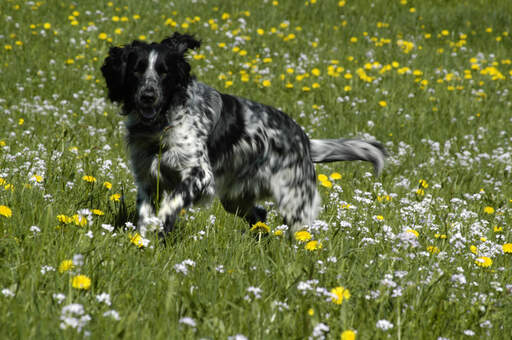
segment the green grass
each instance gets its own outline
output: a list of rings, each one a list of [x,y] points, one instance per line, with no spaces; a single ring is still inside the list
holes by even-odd
[[[512,77],[511,4],[507,1],[347,1],[343,7],[336,1],[198,1],[194,4],[183,1],[128,1],[116,3],[81,1],[76,5],[59,1],[27,2],[6,0],[0,4],[0,109],[2,120],[0,134],[0,339],[31,339],[118,338],[129,339],[224,339],[239,334],[251,339],[294,339],[322,337],[337,339],[346,330],[355,330],[358,339],[461,339],[472,338],[505,339],[512,331],[512,255],[504,251],[503,245],[512,243],[512,129],[510,84]],[[313,251],[274,233],[283,222],[270,204],[270,235],[261,239],[247,231],[244,221],[225,213],[218,202],[185,211],[166,246],[149,234],[149,245],[140,248],[129,241],[134,232],[125,228],[126,222],[135,222],[135,193],[123,139],[124,130],[118,108],[107,102],[100,68],[110,46],[128,43],[135,39],[159,41],[176,30],[194,33],[204,44],[188,58],[198,79],[224,92],[247,97],[284,109],[314,138],[360,136],[383,141],[391,155],[382,177],[369,176],[371,165],[362,163],[337,163],[317,166],[318,174],[341,173],[342,179],[330,179],[331,187],[320,186],[324,209],[310,233],[323,247]],[[83,327],[64,326],[65,311],[71,303],[82,305]],[[90,277],[91,285],[87,290],[73,289],[72,278],[80,274]],[[350,298],[334,304],[330,290],[341,286],[350,291]],[[84,224],[64,223],[62,215],[90,220]],[[74,268],[61,273],[58,265],[74,258]],[[493,262],[487,267],[477,266],[478,257]],[[109,294],[111,306],[97,299],[103,293]],[[379,320],[386,320],[394,326],[384,331]],[[94,176],[96,182],[86,182],[83,176]],[[119,320],[103,313],[114,310]]]

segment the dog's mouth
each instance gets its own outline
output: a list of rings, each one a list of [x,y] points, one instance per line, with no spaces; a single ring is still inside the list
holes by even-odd
[[[156,117],[158,116],[159,110],[157,107],[151,106],[146,107],[142,106],[140,110],[140,115],[144,122],[150,123],[155,120]]]

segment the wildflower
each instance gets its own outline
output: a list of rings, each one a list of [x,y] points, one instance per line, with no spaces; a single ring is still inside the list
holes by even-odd
[[[324,180],[326,181],[321,181],[321,183],[320,184],[325,187],[327,188],[331,188],[332,186],[332,182],[328,181],[330,180]]]
[[[346,330],[341,333],[340,340],[355,340],[356,338],[356,332],[355,332],[351,330]]]
[[[312,308],[310,308],[307,313],[308,313],[309,316],[313,316],[314,314],[314,309]]]
[[[102,40],[106,40],[108,37],[109,36],[105,33],[100,33],[98,36],[99,39]]]
[[[478,254],[478,249],[475,245],[471,245],[470,247],[470,251],[474,254],[476,254],[474,255]]]
[[[425,189],[428,188],[429,185],[428,184],[426,181],[427,180],[421,179],[419,181],[419,186]]]
[[[61,273],[63,273],[72,269],[75,267],[72,260],[64,260],[59,264],[58,271]]]
[[[65,215],[60,214],[62,215],[58,215],[57,218],[58,221],[65,224],[68,224],[73,222],[73,218]]]
[[[22,118],[21,117],[18,121],[18,125],[20,125],[20,126],[24,124],[24,119]]]
[[[493,214],[495,212],[494,208],[490,206],[486,206],[484,209],[484,213],[489,214]]]
[[[385,101],[379,101],[379,106],[384,107],[388,106],[387,105],[387,102]]]
[[[108,198],[112,201],[113,201],[117,202],[121,200],[120,199],[121,195],[118,193],[112,195]]]
[[[440,252],[440,249],[438,247],[434,246],[433,247],[432,245],[427,247],[427,251],[433,254],[436,254]]]
[[[130,239],[130,242],[140,248],[147,246],[149,242],[150,241],[144,238],[138,233],[134,234],[136,235],[129,235]]]
[[[117,311],[113,310],[110,310],[103,313],[104,318],[105,317],[111,317],[115,320],[119,321],[120,319],[119,313]]]
[[[94,215],[100,216],[104,215],[104,212],[98,209],[93,209],[92,212]]]
[[[386,331],[393,328],[395,326],[392,323],[386,320],[380,320],[376,323],[376,327],[384,331]]]
[[[88,276],[84,275],[77,275],[72,278],[72,287],[78,289],[88,290],[90,288],[91,284],[91,280]]]
[[[263,222],[259,221],[257,223],[253,224],[250,230],[254,232],[263,233],[269,233],[270,231],[270,227]]]
[[[512,253],[512,243],[507,243],[502,245],[502,249],[504,253]]]
[[[282,236],[284,234],[283,230],[276,230],[272,233],[276,236]]]
[[[9,207],[2,205],[0,205],[0,215],[1,215],[8,218],[12,217],[12,211]]]
[[[349,290],[343,287],[344,286],[339,286],[331,290],[332,300],[335,304],[341,305],[344,299],[347,300],[351,297]]]
[[[309,241],[305,246],[305,249],[309,251],[314,251],[322,248],[322,243],[318,241],[314,240],[313,241]]]
[[[419,233],[415,230],[411,229],[409,229],[407,230],[405,231],[412,234],[417,238],[419,237]]]
[[[110,190],[112,187],[112,183],[108,182],[104,182],[103,185],[103,187],[107,189],[108,190]]]
[[[184,317],[179,320],[180,325],[181,324],[183,324],[192,327],[196,327],[197,323],[196,322],[193,318],[188,317]]]
[[[318,180],[321,182],[329,180],[328,179],[328,177],[327,176],[323,174],[319,174],[318,176]]]
[[[333,180],[338,180],[342,178],[342,175],[340,173],[336,172],[335,172],[331,174],[330,177]]]
[[[299,231],[295,233],[295,239],[300,242],[306,242],[310,240],[311,240],[312,236],[308,231],[302,230],[304,231]]]
[[[481,256],[483,257],[479,257],[475,260],[475,264],[476,264],[481,267],[490,267],[492,264],[492,259],[486,256]]]
[[[264,80],[262,83],[262,86],[265,87],[270,87],[271,85],[271,81],[267,79],[268,80]]]
[[[86,175],[82,177],[82,181],[83,180],[87,182],[92,183],[96,182],[96,178],[92,176]]]
[[[86,217],[82,215],[76,214],[72,216],[73,221],[75,225],[82,227],[86,226],[88,223],[88,221]]]
[[[15,295],[12,291],[6,288],[2,289],[2,294],[6,297],[14,297]]]

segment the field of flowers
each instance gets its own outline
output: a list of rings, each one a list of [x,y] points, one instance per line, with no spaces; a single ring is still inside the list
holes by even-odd
[[[442,1],[400,0],[381,1],[273,0],[222,1],[35,1],[3,0],[0,5],[0,339],[77,339],[81,338],[166,339],[507,339],[512,333],[512,69],[512,3],[507,0]],[[296,119],[312,138],[357,137],[382,141],[391,154],[383,174],[376,179],[366,163],[335,163],[316,167],[324,206],[320,219],[290,242],[272,202],[263,202],[270,210],[270,220],[249,230],[243,221],[224,212],[219,203],[185,210],[166,247],[153,235],[140,236],[135,229],[135,190],[123,142],[124,128],[117,107],[108,102],[100,69],[109,47],[134,40],[159,41],[176,31],[193,33],[203,41],[202,48],[189,56],[196,77],[224,92],[239,95],[279,107]]]

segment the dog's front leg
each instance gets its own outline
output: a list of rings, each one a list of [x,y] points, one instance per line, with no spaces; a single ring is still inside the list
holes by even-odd
[[[147,230],[147,226],[152,225],[157,227],[161,227],[161,223],[157,218],[155,214],[155,210],[150,190],[149,190],[143,185],[139,184],[137,188],[137,200],[136,202],[137,206],[138,218],[138,222],[137,226],[140,232],[144,235]]]
[[[164,224],[164,232],[167,233],[172,230],[177,217],[181,210],[200,200],[205,194],[210,195],[213,193],[213,187],[212,183],[213,175],[209,166],[202,165],[186,169],[182,173],[182,180],[172,192],[163,196],[158,214],[158,218]]]

